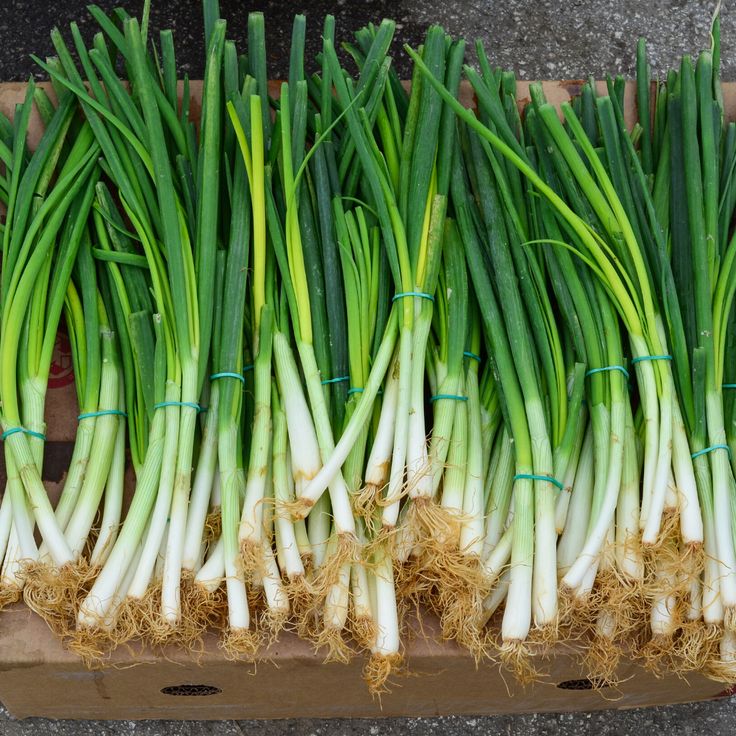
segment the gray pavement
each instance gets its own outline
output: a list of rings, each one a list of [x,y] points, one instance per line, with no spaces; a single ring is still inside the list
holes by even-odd
[[[5,711],[0,712],[0,732],[7,736],[37,736],[44,733],[59,736],[120,736],[131,734],[138,736],[198,736],[202,735],[233,736],[356,736],[454,736],[583,736],[587,734],[603,736],[697,736],[702,733],[711,736],[732,736],[736,731],[736,700],[731,698],[696,704],[591,713],[559,714],[534,714],[518,716],[366,719],[294,719],[264,722],[251,720],[212,722],[177,721],[55,721],[40,719],[17,721],[8,720]]]
[[[428,23],[437,22],[454,34],[482,38],[494,63],[513,69],[524,79],[576,78],[614,72],[632,75],[635,44],[641,34],[649,39],[654,73],[665,71],[682,53],[695,53],[708,44],[708,31],[714,3],[695,0],[541,0],[462,0],[454,3],[435,0],[336,0],[300,0],[296,2],[251,2],[221,0],[221,6],[232,36],[243,39],[247,12],[252,8],[266,11],[271,76],[284,76],[287,65],[291,15],[298,11],[307,13],[312,56],[319,42],[319,28],[326,11],[336,15],[338,36],[343,38],[366,22],[388,16],[398,20],[397,43],[418,44]],[[424,734],[443,736],[502,734],[509,736],[534,734],[669,735],[709,734],[713,736],[736,734],[736,699],[722,699],[705,703],[645,709],[556,715],[542,714],[508,717],[361,720],[349,719],[326,721],[302,719],[280,721],[168,722],[13,720],[0,708],[0,735],[21,736],[28,734],[93,734],[97,736],[199,734],[282,736],[289,734],[366,736]],[[54,24],[63,28],[75,19],[89,37],[94,28],[85,18],[86,0],[68,0],[51,4],[43,0],[0,0],[0,81],[23,79],[34,70],[27,54],[34,53],[42,57],[52,52],[48,33]],[[180,70],[195,78],[201,76],[202,34],[198,0],[154,0],[152,28],[174,28]],[[725,3],[722,48],[724,79],[736,80],[736,2]],[[106,9],[121,4],[136,13],[143,0],[97,0]],[[406,64],[398,63],[401,73],[406,75]]]

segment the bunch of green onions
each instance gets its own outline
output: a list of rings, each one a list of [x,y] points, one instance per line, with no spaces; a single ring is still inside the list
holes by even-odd
[[[477,69],[465,64],[465,43],[432,26],[420,50],[407,49],[415,70],[407,91],[392,66],[393,21],[361,29],[339,55],[333,18],[327,17],[314,73],[305,57],[307,21],[294,19],[288,80],[269,87],[263,15],[249,15],[246,50],[230,41],[216,2],[204,0],[206,60],[199,121],[194,122],[189,79],[178,84],[173,33],[149,38],[147,2],[141,18],[89,8],[99,28],[89,48],[73,23],[70,45],[54,30],[55,58],[37,62],[52,80],[53,97],[31,83],[12,123],[0,117],[0,197],[5,207],[0,278],[0,392],[7,487],[0,506],[1,601],[21,597],[84,657],[94,662],[129,640],[194,648],[208,628],[218,628],[225,656],[252,659],[287,626],[336,661],[367,652],[366,681],[378,693],[402,662],[401,631],[415,605],[436,613],[442,632],[481,658],[498,655],[521,680],[538,676],[537,653],[560,641],[580,640],[591,679],[611,681],[624,650],[658,669],[703,670],[719,680],[733,678],[736,656],[734,306],[736,249],[731,226],[736,205],[736,123],[724,121],[719,68],[719,20],[714,20],[711,48],[652,85],[643,42],[637,48],[636,125],[626,128],[623,79],[584,83],[578,96],[555,110],[538,84],[520,111],[514,75],[492,66],[481,43],[476,46]],[[43,485],[44,405],[55,337],[63,316],[72,350],[80,422],[61,495],[54,506]],[[36,151],[25,144],[34,104],[45,127]],[[468,111],[458,100],[461,82],[471,85],[478,107]]]

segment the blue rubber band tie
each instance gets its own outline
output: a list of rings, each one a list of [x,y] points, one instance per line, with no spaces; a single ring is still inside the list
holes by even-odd
[[[736,383],[726,383],[722,384],[722,386],[723,389],[736,389]]]
[[[249,371],[254,369],[254,364],[250,364],[243,367],[242,372],[245,373]]]
[[[438,394],[430,398],[430,402],[434,402],[440,400],[445,400],[468,401],[468,397],[467,396],[448,394]]]
[[[717,450],[722,449],[727,451],[730,457],[732,453],[729,446],[724,444],[717,444],[712,446],[711,446],[692,454],[691,457],[693,459],[711,452]]]
[[[518,474],[513,477],[514,481],[522,479],[545,481],[550,483],[557,487],[560,491],[564,491],[564,486],[560,481],[555,478],[551,476],[532,474]]]
[[[236,372],[228,371],[224,371],[210,375],[210,380],[216,380],[222,378],[234,378],[244,383],[246,382],[242,374]]]
[[[174,406],[185,407],[194,409],[198,412],[202,411],[200,405],[192,402],[170,401],[164,401],[154,405],[154,410],[170,406]]]
[[[13,427],[3,432],[0,436],[0,441],[4,441],[8,437],[18,433],[22,433],[32,437],[34,437],[43,441],[46,441],[46,437],[44,434],[27,429],[23,427]]]
[[[464,351],[463,356],[476,361],[480,363],[482,361],[481,360],[480,356],[474,353],[469,351]]]
[[[351,377],[347,376],[341,376],[343,377],[338,377],[330,379],[326,379],[321,381],[321,385],[334,384],[349,381]]]
[[[348,395],[351,395],[357,393],[362,393],[365,389],[361,387],[353,387],[348,390]]]
[[[115,409],[116,410],[100,410],[100,411],[81,413],[77,418],[79,422],[85,419],[92,418],[109,415],[119,416],[123,417],[127,417],[127,413],[123,411]]]
[[[629,380],[629,373],[625,367],[621,365],[611,365],[602,367],[591,369],[586,372],[586,377],[598,373],[612,371],[619,371]]]
[[[408,292],[402,292],[398,293],[393,296],[392,301],[393,303],[399,299],[409,297],[415,297],[430,300],[428,301],[434,302],[434,298],[433,295],[423,292],[410,291]]]
[[[647,361],[667,360],[671,361],[673,359],[671,355],[651,355],[645,356],[636,357],[631,360],[631,364],[633,365],[640,362]]]

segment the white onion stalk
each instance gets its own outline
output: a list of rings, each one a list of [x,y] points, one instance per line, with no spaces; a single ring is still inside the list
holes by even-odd
[[[118,421],[111,467],[104,493],[104,503],[102,519],[98,536],[89,561],[93,567],[100,567],[105,563],[111,551],[119,532],[125,484],[125,467],[126,423],[122,416]],[[123,388],[121,379],[119,390],[122,402]]]
[[[430,471],[424,405],[424,381],[427,344],[432,320],[433,302],[422,299],[417,299],[421,304],[415,304],[415,319],[412,334],[413,345],[412,347],[406,463],[406,480],[410,498],[430,498],[433,493],[433,479]],[[398,465],[396,471],[398,476]]]
[[[563,577],[562,584],[572,590],[580,589],[588,571],[600,558],[609,530],[614,519],[619,498],[624,460],[624,448],[626,429],[626,388],[624,376],[618,371],[612,371],[608,378],[610,400],[609,443],[605,488],[602,496],[598,497],[594,493],[589,526],[585,544],[578,557]],[[616,334],[616,327],[613,321],[612,306],[606,302],[603,311],[604,324],[611,334]],[[609,343],[609,364],[620,364],[620,355],[616,345],[617,337]]]
[[[534,492],[532,481],[525,478],[519,478],[515,481],[514,496],[514,517],[512,527],[511,564],[509,586],[502,624],[502,639],[507,643],[524,642],[529,632],[531,623],[532,587],[534,556],[534,537],[532,533],[534,514]],[[520,475],[531,474],[531,468],[516,466]]]
[[[397,310],[393,309],[390,316],[378,351],[374,359],[371,371],[351,417],[343,431],[339,440],[329,458],[322,466],[318,473],[303,487],[297,489],[297,498],[313,505],[327,488],[344,463],[370,417],[376,396],[381,387],[394,351],[397,333]]]
[[[76,561],[83,553],[111,468],[115,444],[120,418],[114,414],[102,414],[96,418],[94,436],[90,451],[90,458],[77,503],[65,529],[65,536]],[[108,330],[103,330],[101,335],[102,345],[102,361],[100,377],[99,411],[106,412],[117,411],[119,402],[118,393],[122,374],[114,345],[114,334]]]
[[[624,444],[624,457],[618,506],[616,512],[615,550],[618,570],[631,581],[642,581],[644,573],[644,563],[639,535],[640,500],[639,496],[640,480],[635,433],[630,403],[626,401],[626,418]]]
[[[580,454],[570,497],[570,503],[567,513],[568,522],[562,532],[557,549],[557,563],[560,575],[564,575],[578,558],[583,549],[590,522],[590,512],[593,501],[593,492],[595,468],[593,429],[588,427]],[[574,518],[576,523],[571,523]],[[637,487],[637,499],[639,490]]]
[[[305,571],[296,536],[295,526],[288,511],[288,505],[294,500],[289,481],[289,469],[287,459],[288,440],[285,416],[279,405],[278,398],[275,394],[272,399],[273,411],[273,484],[275,505],[274,522],[276,541],[280,566],[289,581],[303,578]]]
[[[373,654],[389,658],[398,655],[400,642],[396,596],[393,573],[393,562],[390,554],[384,545],[378,545],[375,555],[374,563],[375,567],[374,574],[376,597],[375,615],[376,629],[376,641],[372,650]]]
[[[209,555],[204,563],[197,572],[195,576],[195,583],[201,586],[210,594],[214,593],[220,586],[223,580],[225,573],[224,544],[222,535],[220,535],[215,543],[209,550]]]
[[[483,469],[482,446],[481,415],[478,383],[477,366],[472,365],[467,369],[465,387],[468,398],[468,435],[467,468],[465,486],[463,497],[463,519],[460,536],[460,548],[464,555],[480,558],[484,548],[483,487]]]
[[[255,402],[251,444],[245,495],[239,528],[239,544],[244,553],[251,546],[257,555],[264,539],[264,500],[267,494],[268,470],[270,463],[272,431],[271,400],[271,357],[272,353],[270,312],[268,317],[263,310],[261,317],[261,327],[256,359],[254,364]]]
[[[532,603],[532,609],[535,623],[539,628],[556,622],[558,602],[556,553],[557,537],[555,525],[555,509],[557,490],[553,484],[544,480],[534,480],[534,565]],[[525,405],[528,421],[535,468],[543,469],[543,475],[551,475],[553,468],[552,452],[546,426],[544,410],[540,400],[526,400]]]
[[[162,461],[150,526],[147,531],[140,560],[135,574],[128,591],[128,597],[142,601],[149,592],[149,586],[154,575],[154,571],[166,530],[171,509],[171,501],[176,475],[176,465],[172,460],[176,457],[179,435],[179,407],[176,403],[180,397],[180,388],[174,381],[167,381],[165,402],[175,402],[156,411],[165,417],[165,435]]]
[[[326,463],[335,449],[328,409],[312,344],[300,340],[298,348],[310,402],[314,418],[314,422],[322,463]],[[329,485],[330,500],[334,522],[338,534],[355,538],[355,523],[347,486],[341,471],[338,471]]]
[[[409,435],[409,410],[411,403],[411,390],[412,382],[411,377],[412,329],[403,324],[400,331],[398,359],[394,371],[398,372],[398,393],[391,460],[391,466],[388,485],[383,502],[382,519],[382,526],[388,528],[395,528],[397,520],[404,488]]]
[[[507,568],[502,574],[492,592],[483,600],[481,617],[479,621],[480,627],[485,626],[507,597],[510,581],[510,572]]]
[[[179,435],[176,456],[176,472],[171,501],[169,530],[166,547],[162,588],[162,614],[167,623],[173,628],[178,624],[181,614],[181,587],[182,561],[191,491],[191,482],[193,447],[196,428],[198,409],[188,404],[196,404],[198,398],[197,383],[197,361],[188,359],[182,361],[182,400],[186,405],[181,407],[179,422]]]
[[[14,458],[6,451],[6,470],[7,476],[6,487],[12,519],[8,544],[9,550],[7,555],[13,562],[12,568],[35,561],[39,558],[39,551],[34,538],[34,519],[26,497],[23,492],[22,483],[17,473]],[[25,580],[25,573],[19,576],[16,571],[13,576],[17,579]]]
[[[488,555],[483,558],[482,564],[482,568],[485,584],[489,586],[494,585],[502,572],[507,566],[512,554],[512,547],[515,533],[512,518],[512,521]]]
[[[726,616],[736,617],[736,550],[734,546],[732,504],[732,477],[728,453],[722,450],[709,452],[713,489],[713,505],[717,554],[721,570],[720,593]],[[721,390],[708,390],[706,394],[706,411],[709,441],[712,447],[726,445],[726,436],[723,420],[723,411]]]
[[[494,451],[494,456],[497,460],[489,466],[487,484],[490,483],[490,488],[485,532],[484,557],[494,548],[501,538],[507,525],[507,519],[513,491],[514,459],[513,444],[508,434],[508,430],[504,427],[499,434]]]
[[[55,514],[60,527],[64,530],[76,506],[77,499],[81,490],[86,470],[90,457],[90,452],[95,432],[95,419],[80,422],[77,428],[72,456],[62,492],[55,510]]]
[[[387,482],[389,476],[398,398],[399,383],[394,359],[386,377],[384,392],[378,424],[370,453],[366,465],[364,476],[365,486],[380,491]]]
[[[321,568],[327,560],[332,530],[332,521],[330,511],[329,497],[325,493],[313,507],[306,521],[309,549],[311,550],[313,565],[316,570]]]
[[[263,505],[262,520],[263,530],[260,544],[259,561],[260,581],[266,597],[272,631],[280,629],[288,617],[290,609],[290,602],[282,579],[282,575],[273,546],[275,534],[274,525],[275,515],[274,496],[274,488],[272,476],[272,452],[269,444],[269,453],[267,481],[267,494]]]
[[[135,493],[122,528],[108,557],[89,592],[80,605],[77,617],[78,626],[93,628],[100,626],[107,618],[114,601],[114,597],[128,571],[135,556],[149,521],[150,514],[157,493],[166,438],[164,412],[159,410],[154,415],[145,459],[137,480]],[[140,564],[135,564],[136,573]],[[126,589],[127,596],[130,585]]]
[[[215,486],[220,484],[216,469],[217,463],[217,424],[219,413],[219,385],[214,381],[211,385],[207,412],[196,470],[193,481],[182,556],[182,570],[189,572],[195,572],[201,561],[202,543],[205,525]]]
[[[249,630],[251,621],[245,582],[242,556],[240,550],[238,536],[238,520],[240,516],[240,504],[245,482],[242,470],[237,467],[237,437],[239,429],[237,422],[230,420],[225,428],[221,422],[218,434],[218,451],[222,498],[222,528],[224,563],[228,605],[228,622],[231,635],[235,636]]]
[[[7,487],[0,503],[0,559],[4,560],[9,547],[9,542],[11,534],[12,522],[12,512],[9,492]],[[0,582],[0,589],[2,585]]]
[[[467,402],[461,401],[455,409],[452,433],[447,458],[448,466],[444,472],[443,491],[441,501],[441,507],[449,513],[451,520],[456,519],[458,523],[449,525],[445,530],[437,530],[438,542],[444,545],[449,544],[456,547],[459,543],[460,523],[463,506],[463,501],[466,485],[468,445],[468,411]],[[464,390],[461,382],[457,389]],[[442,538],[449,534],[449,538]]]
[[[8,477],[14,476],[20,479],[21,483],[8,483],[11,493],[13,516],[24,559],[33,560],[37,558],[38,552],[33,536],[33,525],[24,509],[26,492],[34,512],[35,519],[53,562],[59,568],[73,561],[72,554],[61,530],[57,523],[37,467],[34,461],[31,448],[23,433],[17,433],[6,437],[5,441],[6,455],[6,466]],[[10,429],[4,422],[3,431]]]
[[[18,596],[20,596],[26,579],[27,561],[21,557],[21,551],[17,535],[15,531],[15,527],[11,524],[8,541],[0,573],[0,584],[2,587],[3,597],[13,600]]]
[[[305,396],[302,391],[297,367],[287,337],[277,330],[273,338],[273,356],[289,434],[291,457],[291,464],[297,498],[302,498],[302,488],[316,475],[320,467],[320,459],[319,446],[315,429]]]

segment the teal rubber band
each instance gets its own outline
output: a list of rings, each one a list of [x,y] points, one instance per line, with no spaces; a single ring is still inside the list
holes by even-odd
[[[722,384],[722,386],[723,389],[736,389],[736,383],[726,383]]]
[[[93,412],[88,412],[78,415],[78,421],[81,421],[85,419],[108,415],[114,415],[123,417],[127,417],[127,413],[123,411],[119,410],[103,410],[99,411]]]
[[[475,360],[480,363],[482,361],[481,360],[480,356],[474,353],[469,351],[466,351],[463,353],[464,357]]]
[[[192,402],[170,401],[164,401],[154,405],[154,410],[171,406],[178,406],[183,407],[192,408],[199,412],[201,411],[201,407],[197,404]]]
[[[564,486],[560,481],[555,478],[551,476],[532,474],[516,474],[513,479],[515,481],[519,479],[523,479],[544,481],[549,482],[556,486],[560,491],[564,491]]]
[[[210,380],[216,380],[222,378],[234,378],[244,383],[245,380],[242,374],[234,372],[228,371],[224,371],[216,373],[210,375]]]
[[[415,297],[430,300],[428,301],[434,302],[434,298],[433,295],[423,292],[410,291],[408,292],[402,292],[398,293],[393,296],[392,301],[393,303],[399,299],[407,297]]]
[[[469,398],[467,396],[448,394],[438,394],[430,398],[430,402],[434,402],[440,400],[453,400],[466,402]]]
[[[254,369],[254,364],[250,364],[243,367],[242,372],[245,373],[249,371]]]
[[[357,393],[362,393],[365,389],[361,387],[353,387],[348,390],[348,395],[351,395]]]
[[[631,364],[633,365],[640,362],[647,361],[667,360],[671,361],[673,359],[671,355],[651,355],[647,356],[642,356],[631,359]]]
[[[612,365],[591,369],[586,372],[586,377],[598,373],[612,371],[620,371],[628,380],[630,376],[629,373],[625,367],[621,365]]]
[[[4,441],[8,437],[18,433],[22,433],[32,437],[46,441],[46,437],[44,434],[27,429],[23,427],[14,427],[7,430],[0,435],[0,441]]]
[[[345,382],[350,380],[350,376],[343,376],[341,377],[337,377],[335,378],[322,380],[321,383],[323,385]]]
[[[691,458],[694,459],[698,457],[711,452],[715,450],[722,449],[727,451],[730,457],[732,453],[729,446],[724,444],[717,444],[706,448],[691,455]]]

